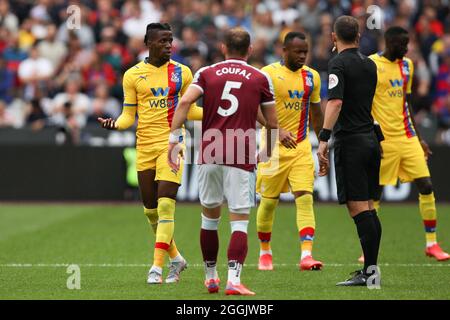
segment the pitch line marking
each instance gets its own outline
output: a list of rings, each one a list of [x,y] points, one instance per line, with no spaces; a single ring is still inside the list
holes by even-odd
[[[67,267],[72,264],[75,264],[81,267],[106,268],[119,268],[146,267],[150,267],[150,264],[134,264],[112,263],[106,263],[102,264],[96,263],[8,263],[6,264],[0,264],[0,268],[32,268],[45,267],[52,268],[63,267]],[[378,265],[381,267],[450,267],[450,264],[444,264],[440,263],[432,264],[422,264],[406,263],[402,264],[394,263],[384,263]],[[329,263],[324,263],[324,267],[341,267],[362,266],[362,264],[355,263],[351,264]],[[283,263],[279,264],[272,264],[276,267],[298,267],[298,264],[288,264]],[[195,268],[204,268],[204,264],[188,264],[188,267]],[[257,264],[245,264],[245,267],[257,267]],[[220,264],[217,266],[223,267],[227,267],[227,264]]]

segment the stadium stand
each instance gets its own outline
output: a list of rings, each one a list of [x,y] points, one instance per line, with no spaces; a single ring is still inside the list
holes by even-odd
[[[239,25],[251,32],[254,47],[253,54],[249,61],[253,66],[260,67],[278,60],[282,49],[280,40],[288,31],[295,30],[307,33],[312,44],[308,64],[321,73],[323,88],[327,87],[326,69],[333,45],[329,36],[334,18],[344,14],[350,14],[358,18],[361,24],[361,51],[367,55],[382,50],[382,31],[366,29],[367,8],[374,4],[382,8],[384,28],[397,24],[410,30],[411,39],[408,55],[415,63],[414,100],[415,116],[422,133],[430,143],[450,145],[450,11],[448,1],[384,0],[329,0],[280,1],[268,0],[243,1],[239,0],[125,0],[68,1],[64,0],[0,0],[0,128],[43,130],[49,127],[68,127],[79,135],[74,141],[81,144],[90,144],[81,137],[83,131],[96,123],[92,121],[99,115],[117,116],[122,102],[121,80],[125,70],[146,56],[142,41],[146,25],[151,22],[168,22],[173,26],[175,38],[172,58],[190,66],[195,73],[202,66],[221,60],[219,44],[224,29]],[[68,28],[67,22],[70,15],[67,11],[69,5],[77,5],[81,10],[80,27],[72,30]],[[326,89],[321,95],[326,99]]]

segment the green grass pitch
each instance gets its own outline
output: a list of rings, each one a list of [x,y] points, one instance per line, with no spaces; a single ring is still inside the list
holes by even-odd
[[[382,247],[379,261],[382,274],[382,287],[379,291],[365,288],[335,288],[335,283],[346,278],[349,273],[359,268],[356,260],[361,254],[354,224],[343,207],[335,205],[315,205],[317,227],[314,248],[314,258],[324,261],[324,270],[314,272],[300,272],[297,267],[299,253],[295,217],[295,207],[291,204],[281,205],[276,212],[272,245],[275,267],[274,271],[258,271],[256,266],[259,249],[255,227],[255,211],[252,212],[249,230],[249,249],[242,277],[243,283],[256,292],[254,297],[226,297],[222,291],[226,278],[226,249],[230,234],[230,228],[227,215],[223,215],[220,228],[219,274],[223,281],[219,294],[212,295],[207,293],[203,285],[203,271],[201,253],[199,245],[200,206],[181,204],[177,205],[175,237],[179,248],[190,264],[178,284],[146,285],[146,277],[151,258],[154,239],[139,204],[122,205],[50,204],[8,205],[0,206],[0,299],[195,299],[265,299],[269,300],[286,299],[450,299],[450,262],[437,262],[424,256],[424,233],[417,205],[384,205],[380,213],[383,229]],[[444,249],[450,250],[450,205],[438,205],[438,237]],[[81,290],[69,290],[66,285],[68,277],[67,268],[69,264],[79,264],[81,276]]]

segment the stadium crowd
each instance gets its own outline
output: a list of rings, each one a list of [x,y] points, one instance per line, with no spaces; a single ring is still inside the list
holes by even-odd
[[[377,4],[382,10],[383,29],[396,24],[409,30],[411,39],[407,56],[415,63],[413,97],[416,122],[431,134],[432,143],[450,145],[450,1],[446,0],[299,0],[251,0],[98,0],[94,1],[40,0],[0,0],[0,127],[29,128],[38,130],[47,126],[62,126],[77,130],[96,123],[97,117],[116,117],[121,113],[122,94],[122,77],[125,70],[144,58],[148,53],[143,44],[146,25],[151,22],[167,22],[172,26],[175,36],[172,59],[188,65],[193,73],[203,66],[222,59],[219,46],[224,29],[240,25],[252,34],[253,53],[249,61],[254,66],[261,67],[280,59],[282,49],[281,40],[287,32],[294,30],[305,32],[309,36],[310,52],[307,64],[319,71],[323,84],[322,96],[326,99],[327,65],[332,53],[331,31],[334,20],[341,15],[350,14],[359,19],[361,31],[360,50],[367,55],[382,50],[382,29],[367,29],[368,6]],[[73,15],[66,10],[72,4],[81,9],[80,24],[77,28],[70,28]]]

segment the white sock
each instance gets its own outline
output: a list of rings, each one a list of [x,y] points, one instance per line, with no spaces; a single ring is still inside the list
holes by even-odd
[[[426,245],[427,247],[428,248],[436,244],[438,242],[434,241],[427,241]]]
[[[218,229],[218,225],[220,221],[220,217],[216,219],[209,218],[207,217],[202,213],[201,215],[202,219],[202,223],[201,228],[205,230],[216,230]]]
[[[242,269],[242,265],[235,260],[231,260],[233,261],[229,261],[228,266],[228,281],[231,282],[232,285],[240,285],[240,277]]]
[[[230,221],[231,229],[231,233],[238,231],[242,232],[247,233],[248,225],[249,221],[247,220],[240,220],[236,221]]]
[[[205,276],[206,280],[214,279],[218,279],[217,269],[216,262],[210,261],[206,261],[204,262]]]
[[[162,275],[162,268],[157,266],[154,266],[154,264],[151,268],[150,272],[155,272],[161,275]]]
[[[307,250],[303,250],[301,254],[301,259],[303,259],[307,256],[310,256],[311,255],[311,251]]]
[[[260,256],[267,254],[273,255],[272,254],[272,250],[260,250]]]
[[[173,258],[170,258],[170,262],[181,262],[185,259],[179,254],[177,256],[172,259]]]

